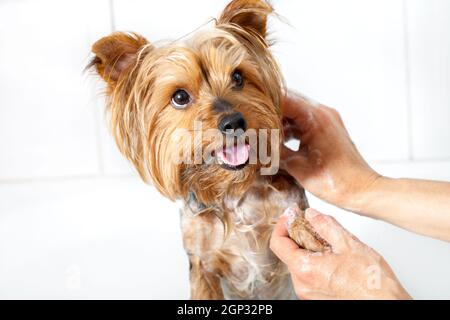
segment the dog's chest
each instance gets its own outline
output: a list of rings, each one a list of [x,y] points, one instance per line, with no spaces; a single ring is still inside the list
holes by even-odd
[[[229,268],[222,278],[222,286],[225,298],[230,299],[287,299],[291,297],[290,282],[285,267],[274,255],[269,248],[269,243],[270,235],[273,229],[272,224],[268,220],[270,218],[253,209],[250,213],[254,221],[238,222],[233,230],[224,243],[220,251],[226,254],[229,264]]]
[[[222,279],[224,293],[227,298],[268,299],[288,299],[294,297],[290,277],[284,264],[276,258],[269,247],[270,238],[276,221],[286,208],[293,204],[298,204],[303,201],[303,192],[293,192],[289,190],[278,190],[271,186],[258,186],[250,189],[247,195],[239,201],[231,201],[225,205],[230,209],[229,213],[232,226],[232,230],[223,245],[222,251],[229,253],[230,267],[230,274]]]
[[[301,207],[306,207],[307,203],[303,191],[288,177],[282,176],[272,180],[270,184],[256,182],[241,199],[224,199],[222,211],[222,219],[208,216],[198,217],[196,222],[185,215],[183,225],[188,230],[184,232],[186,250],[192,254],[198,255],[202,260],[206,271],[220,274],[224,297],[228,299],[290,299],[295,297],[288,271],[284,264],[276,258],[269,247],[270,237],[274,226],[278,218],[286,208],[296,203]],[[223,227],[228,226],[229,232]],[[222,224],[221,220],[227,222]],[[194,222],[197,226],[193,227]]]

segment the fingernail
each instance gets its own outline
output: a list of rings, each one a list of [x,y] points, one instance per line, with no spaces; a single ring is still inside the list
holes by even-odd
[[[320,214],[319,212],[311,208],[308,208],[305,212],[305,216],[308,220],[312,219]]]
[[[291,206],[284,211],[283,216],[287,217],[289,219],[286,221],[286,225],[289,227],[296,218],[298,215],[298,207],[296,206]]]

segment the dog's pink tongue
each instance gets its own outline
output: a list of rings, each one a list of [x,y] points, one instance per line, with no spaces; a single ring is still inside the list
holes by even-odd
[[[250,146],[245,144],[243,145],[236,145],[232,147],[228,148],[224,148],[221,152],[217,153],[221,161],[226,164],[233,167],[241,165],[246,163],[249,158],[249,150]]]

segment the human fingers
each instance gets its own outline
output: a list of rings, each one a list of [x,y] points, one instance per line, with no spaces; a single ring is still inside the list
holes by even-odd
[[[281,101],[281,106],[284,118],[292,119],[297,127],[301,130],[305,130],[309,126],[311,122],[314,117],[314,106],[309,102],[305,99],[299,96],[291,94],[288,94],[283,97]]]
[[[305,211],[305,216],[312,226],[317,233],[331,245],[333,252],[340,253],[346,251],[353,242],[358,239],[345,229],[332,217],[321,213],[316,210],[310,208]]]

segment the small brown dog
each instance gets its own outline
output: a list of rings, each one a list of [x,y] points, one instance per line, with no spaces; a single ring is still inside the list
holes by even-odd
[[[234,0],[226,7],[212,29],[197,32],[187,38],[159,46],[153,45],[137,34],[115,33],[96,42],[93,46],[94,58],[90,64],[107,83],[108,109],[111,119],[111,128],[120,151],[131,161],[143,179],[152,183],[165,197],[185,200],[181,216],[184,244],[190,263],[191,298],[196,299],[286,299],[295,297],[287,268],[269,250],[269,241],[274,223],[283,211],[294,203],[304,210],[308,206],[303,189],[285,172],[269,175],[259,174],[268,168],[268,163],[259,159],[252,161],[262,143],[267,143],[267,149],[273,154],[272,163],[279,161],[278,152],[282,135],[282,116],[280,106],[282,94],[282,77],[277,64],[269,50],[269,44],[266,38],[266,21],[273,8],[263,0]],[[318,250],[317,237],[300,215],[293,234],[300,235],[296,240],[304,247]],[[197,139],[191,135],[211,129],[218,131],[211,139]],[[251,131],[271,130],[272,138],[258,136],[252,140],[247,133]],[[189,159],[200,148],[209,152],[200,162]],[[241,143],[234,142],[242,136]],[[228,141],[225,145],[222,136]]]

